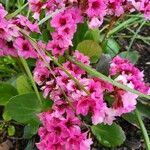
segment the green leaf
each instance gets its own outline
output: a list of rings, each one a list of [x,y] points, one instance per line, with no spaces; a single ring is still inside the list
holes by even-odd
[[[32,120],[31,122],[24,127],[24,133],[23,137],[27,139],[33,138],[32,137],[33,135],[34,137],[35,133],[36,135],[40,124],[40,123],[36,121]]]
[[[40,33],[35,32],[31,32],[30,35],[30,37],[35,39],[38,40],[40,39],[41,35]]]
[[[132,112],[130,113],[129,113],[122,115],[122,118],[125,119],[125,120],[139,128],[139,125],[137,117],[135,113],[136,112]]]
[[[42,32],[42,40],[47,43],[50,39],[50,31],[48,29],[44,29]]]
[[[37,115],[41,110],[43,108],[41,108],[37,97],[35,93],[30,93],[26,94],[18,95],[10,99],[10,100],[7,104],[5,108],[6,108],[6,110],[11,117],[13,119],[18,122],[23,123],[27,123],[31,121],[29,120],[38,120]]]
[[[132,52],[128,51],[130,52],[126,51],[125,52],[121,52],[119,55],[123,58],[126,58],[130,60],[130,62],[133,62],[131,63],[136,64],[140,56],[138,52],[136,51],[130,51]]]
[[[23,94],[33,92],[33,91],[30,85],[26,76],[27,75],[21,75],[17,78],[16,82],[16,86],[19,93],[19,94]]]
[[[93,126],[91,127],[92,131],[92,132],[95,136],[96,138],[99,142],[101,144],[108,147],[116,147],[122,145],[125,140],[125,136],[124,132],[120,126],[114,123],[111,125],[106,125],[102,124]]]
[[[102,50],[103,48],[104,53],[106,53],[112,56],[113,57],[118,54],[118,53],[120,49],[119,45],[118,44],[113,38],[110,38],[106,40],[102,46]]]
[[[138,111],[142,114],[140,115],[148,118],[150,118],[150,105],[147,104],[147,105],[140,102],[137,103],[137,107]]]
[[[85,55],[91,58],[94,57],[98,58],[97,59],[97,61],[100,57],[102,53],[102,50],[98,43],[94,42],[96,41],[89,40],[85,40],[81,42],[80,42],[77,47],[77,51],[78,50]]]
[[[77,29],[77,30],[74,36],[73,43],[74,49],[76,49],[77,45],[82,41],[84,40],[84,36],[87,30],[88,30],[88,26],[86,21],[82,24],[78,24]]]
[[[44,99],[43,102],[43,106],[42,111],[46,111],[50,110],[53,104],[53,101],[49,99]]]
[[[85,33],[84,38],[86,40],[92,40],[98,43],[99,43],[100,39],[99,30],[98,29],[90,30],[92,29],[89,30]]]
[[[15,134],[15,127],[13,125],[9,125],[11,126],[8,126],[7,131],[9,136],[14,136]]]
[[[17,90],[11,85],[3,82],[0,82],[0,105],[6,105],[6,104],[9,100],[10,98],[18,94]]]
[[[4,111],[3,116],[2,114],[3,119],[7,122],[11,120],[11,118],[7,111]]]
[[[32,141],[33,140],[29,141],[25,149],[26,150],[36,150],[38,149],[34,149],[34,145]]]

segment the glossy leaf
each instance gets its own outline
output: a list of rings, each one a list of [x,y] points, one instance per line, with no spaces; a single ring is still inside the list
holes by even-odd
[[[91,127],[92,131],[92,132],[95,136],[99,143],[105,146],[110,147],[116,147],[122,145],[125,140],[125,136],[124,132],[120,126],[114,123],[111,125],[106,125],[102,124],[93,126]]]

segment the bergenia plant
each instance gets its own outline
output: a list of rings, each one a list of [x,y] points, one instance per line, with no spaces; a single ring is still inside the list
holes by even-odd
[[[125,134],[118,122],[122,117],[134,125],[140,127],[143,134],[146,149],[150,150],[150,143],[148,135],[142,119],[141,109],[136,106],[140,105],[148,109],[148,106],[144,104],[150,99],[150,87],[144,81],[144,73],[134,65],[138,54],[130,50],[135,39],[144,24],[149,23],[150,17],[150,0],[27,0],[18,0],[16,6],[13,2],[9,1],[0,3],[0,54],[2,65],[7,67],[8,74],[4,74],[1,78],[0,89],[0,105],[4,106],[3,113],[4,123],[9,122],[7,125],[9,136],[15,127],[10,124],[12,120],[25,125],[23,138],[31,138],[38,133],[39,138],[35,144],[38,150],[91,150],[96,146],[116,147],[121,145],[125,140]],[[132,31],[135,35],[131,38],[131,42],[127,47],[127,51],[119,53],[119,46],[113,37],[122,30],[131,26],[139,23],[140,25],[136,32]],[[1,128],[5,129],[6,125]]]

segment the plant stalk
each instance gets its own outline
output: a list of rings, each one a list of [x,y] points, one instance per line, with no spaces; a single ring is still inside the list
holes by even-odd
[[[26,72],[31,81],[33,87],[38,99],[40,105],[42,108],[42,102],[41,97],[39,93],[38,89],[34,80],[31,72],[25,59],[21,57],[20,56],[20,60],[23,65]]]
[[[97,77],[102,80],[107,82],[124,90],[127,91],[131,92],[132,93],[137,94],[137,95],[145,98],[150,100],[150,96],[142,93],[129,87],[118,82],[102,74],[89,66],[86,65],[76,60],[70,56],[66,55],[68,56],[66,56],[68,60],[69,60],[78,66],[86,71],[90,74]]]
[[[135,113],[137,117],[137,119],[138,121],[143,135],[146,148],[146,150],[150,150],[150,140],[145,126],[142,119],[140,114],[138,110],[136,108]]]

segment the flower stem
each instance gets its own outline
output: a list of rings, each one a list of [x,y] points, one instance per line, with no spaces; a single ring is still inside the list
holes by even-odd
[[[76,60],[70,56],[66,55],[68,56],[66,56],[68,60],[69,60],[78,66],[83,69],[90,74],[97,77],[102,80],[107,82],[124,90],[127,91],[131,92],[132,93],[137,94],[137,95],[145,98],[150,100],[150,96],[142,93],[129,87],[118,82],[106,76],[92,68],[91,67],[84,64]]]
[[[145,144],[146,146],[146,150],[150,150],[150,140],[146,129],[140,114],[138,110],[136,109],[135,113],[137,117],[141,130],[143,135]]]
[[[31,72],[25,59],[20,57],[20,60],[22,64],[23,65],[26,72],[31,81],[33,87],[38,99],[40,105],[42,108],[42,102],[38,89],[34,80]]]

